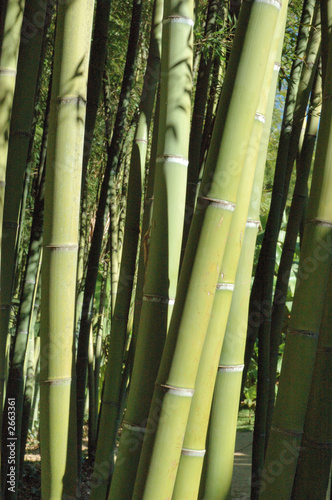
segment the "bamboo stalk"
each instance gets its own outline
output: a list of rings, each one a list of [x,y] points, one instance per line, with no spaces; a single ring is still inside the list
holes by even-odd
[[[16,73],[19,49],[20,35],[23,17],[24,1],[18,0],[8,0],[3,27],[3,33],[0,58],[0,100],[1,104],[0,123],[0,243],[2,243],[2,235],[3,215],[5,188],[6,169],[8,149],[9,130],[16,78]],[[8,363],[7,354],[7,328],[2,328],[0,338],[0,422],[2,422],[2,415],[5,391],[5,381]],[[1,298],[0,320],[0,324],[8,325],[10,310],[10,304],[3,304]]]
[[[75,297],[81,176],[88,63],[93,12],[93,3],[85,0],[73,0],[59,5],[56,32],[55,53],[50,116],[50,125],[47,154],[45,189],[44,251],[42,272],[41,329],[41,365],[40,369],[41,397],[40,427],[42,463],[42,498],[61,498],[63,494],[75,495],[77,487],[77,469],[76,454],[72,452],[71,436],[68,431],[71,421],[75,416],[75,404],[73,407],[73,366]]]
[[[206,458],[206,480],[201,487],[201,493],[206,499],[213,498],[227,498],[230,492],[233,466],[233,458],[235,443],[237,417],[243,365],[243,358],[245,343],[249,296],[252,268],[259,217],[260,202],[271,123],[275,92],[280,64],[276,61],[280,60],[287,9],[287,2],[283,2],[282,9],[276,30],[274,48],[271,52],[271,58],[270,67],[273,63],[273,74],[268,78],[261,96],[258,112],[266,114],[266,118],[258,152],[257,164],[249,208],[248,217],[241,249],[241,255],[235,281],[235,287],[219,364],[207,446],[208,454]],[[238,196],[240,204],[242,196],[239,191]],[[218,473],[223,469],[223,474]]]

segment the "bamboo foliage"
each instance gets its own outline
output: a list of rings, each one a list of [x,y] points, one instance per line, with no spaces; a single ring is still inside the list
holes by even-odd
[[[54,69],[50,115],[50,124],[46,170],[45,193],[45,214],[43,274],[41,310],[41,366],[40,371],[41,391],[42,487],[42,498],[61,498],[63,493],[76,495],[76,455],[72,453],[73,443],[68,442],[68,431],[70,420],[74,410],[71,394],[73,390],[73,338],[78,240],[78,225],[85,112],[89,46],[92,24],[93,4],[84,0],[73,0],[59,6],[56,37]]]

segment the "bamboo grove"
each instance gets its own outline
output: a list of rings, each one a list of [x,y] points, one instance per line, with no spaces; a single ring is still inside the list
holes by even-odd
[[[17,500],[26,479],[24,458],[27,441],[32,437],[41,444],[40,488],[34,488],[34,498],[51,499],[90,498],[94,500],[230,499],[239,408],[255,402],[250,499],[325,499],[328,491],[332,453],[331,359],[332,231],[332,0],[112,0],[1,0],[0,5],[0,413],[2,425],[0,498]]]

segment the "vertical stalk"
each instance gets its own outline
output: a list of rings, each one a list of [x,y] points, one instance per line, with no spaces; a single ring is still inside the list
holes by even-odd
[[[75,297],[77,262],[80,195],[88,62],[93,12],[93,3],[85,0],[72,0],[59,4],[57,22],[50,116],[50,124],[47,154],[45,189],[45,214],[43,251],[41,315],[41,365],[40,369],[41,401],[40,427],[42,463],[42,498],[60,498],[66,494],[75,496],[77,487],[76,474],[77,468],[76,457],[68,430],[75,415],[75,404],[73,407],[73,368]]]
[[[292,499],[297,500],[316,498],[325,498],[328,486],[332,456],[331,437],[332,405],[330,395],[332,376],[332,364],[331,360],[332,348],[331,328],[332,324],[332,312],[331,308],[332,292],[331,272],[325,300],[313,374],[301,446],[297,468],[292,493]]]

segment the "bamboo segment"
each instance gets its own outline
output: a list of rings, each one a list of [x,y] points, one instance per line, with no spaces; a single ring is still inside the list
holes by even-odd
[[[133,498],[158,499],[171,497],[180,456],[183,438],[190,408],[199,361],[208,324],[223,255],[243,165],[253,124],[279,10],[280,3],[253,2],[240,60],[235,78],[234,73],[230,75],[219,108],[219,114],[215,127],[196,211],[194,216],[183,263],[175,306],[157,380],[155,395],[152,404]],[[162,407],[150,463],[150,445],[154,438],[153,429],[157,407]],[[222,128],[224,110],[221,104],[228,103],[227,116]],[[148,470],[147,478],[144,490],[144,476]]]
[[[310,393],[298,463],[292,494],[292,500],[302,500],[316,498],[325,498],[329,480],[332,452],[332,430],[331,426],[332,418],[331,390],[332,376],[332,364],[331,360],[332,348],[331,328],[332,324],[332,311],[331,307],[332,293],[332,282],[330,273],[319,337]]]
[[[331,94],[332,87],[331,72],[332,65],[331,42],[326,83],[325,84],[321,118],[307,220],[303,238],[297,283],[289,329],[287,336],[280,382],[265,464],[265,479],[262,484],[261,498],[272,498],[276,495],[287,499],[291,493],[301,441],[308,399],[326,288],[331,263],[332,213],[331,137],[332,125],[332,100],[326,97]]]
[[[76,476],[77,472],[76,455],[73,451],[74,443],[69,442],[68,428],[71,420],[75,415],[72,394],[73,367],[75,296],[81,176],[89,47],[90,43],[93,11],[93,2],[82,0],[72,0],[59,5],[56,34],[54,69],[51,103],[45,186],[45,215],[43,272],[41,311],[41,365],[40,370],[41,392],[41,408],[40,423],[42,466],[42,498],[57,500],[64,494],[75,495],[77,486]]]

